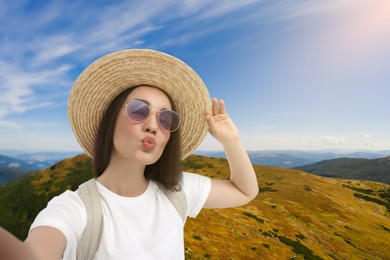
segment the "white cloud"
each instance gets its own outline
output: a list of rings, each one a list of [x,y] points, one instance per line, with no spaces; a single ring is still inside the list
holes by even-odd
[[[23,129],[23,126],[17,123],[3,120],[0,120],[0,126],[6,127],[8,128],[19,129],[17,130]],[[0,109],[0,113],[3,112]],[[0,114],[0,118],[1,118],[1,114]]]
[[[16,168],[20,167],[20,163],[12,162],[14,163],[11,163],[7,166],[12,168]]]
[[[350,0],[338,0],[316,1],[305,0],[303,1],[288,1],[278,2],[270,7],[268,11],[275,20],[282,20],[295,18],[304,17],[315,15],[320,15],[325,13],[334,12],[338,10],[342,10],[346,8],[349,8],[354,5],[359,4],[358,1]]]
[[[345,143],[345,142],[344,138],[340,137],[332,136],[321,136],[320,138],[322,141],[323,142],[330,146],[335,145],[340,145],[344,143]]]
[[[261,2],[261,0],[252,0],[232,1],[228,0],[220,1],[214,1],[204,0],[202,1],[188,0],[184,2],[184,9],[187,13],[198,13],[197,20],[201,20],[213,18],[222,16],[227,14],[249,6],[255,3]]]
[[[32,62],[35,66],[39,66],[47,64],[58,59],[62,57],[73,53],[81,48],[81,44],[76,44],[74,40],[72,35],[66,35],[63,34],[59,35],[54,35],[46,37],[40,37],[35,39],[30,45],[30,49],[36,54],[33,58]]]
[[[44,100],[42,95],[36,94],[36,88],[45,89],[48,93],[52,85],[58,87],[64,79],[66,73],[72,66],[63,65],[56,68],[51,68],[44,70],[29,71],[22,68],[17,64],[0,60],[0,80],[2,83],[0,86],[1,97],[0,95],[0,125],[7,127],[19,129],[23,128],[22,124],[6,118],[15,113],[20,114],[32,109],[51,106],[55,101],[50,99],[50,95]]]

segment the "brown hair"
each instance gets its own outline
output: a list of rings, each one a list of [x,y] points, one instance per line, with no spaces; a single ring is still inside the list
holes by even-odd
[[[152,180],[162,185],[167,189],[175,190],[180,189],[179,185],[182,175],[182,168],[180,138],[180,128],[171,134],[170,137],[162,154],[158,160],[153,164],[146,166],[144,175],[147,180]],[[98,131],[95,143],[94,151],[93,168],[95,177],[99,177],[104,172],[108,165],[113,148],[113,135],[116,121],[119,111],[123,108],[123,104],[128,96],[136,87],[132,87],[119,94],[109,105],[102,118]],[[175,106],[168,94],[167,96],[171,103],[173,111],[175,110]]]

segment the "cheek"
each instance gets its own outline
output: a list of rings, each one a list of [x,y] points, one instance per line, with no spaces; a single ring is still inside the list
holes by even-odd
[[[120,141],[124,140],[122,139],[127,139],[130,137],[134,136],[134,135],[136,131],[136,125],[131,124],[124,116],[120,115],[116,123],[114,131],[114,143],[115,141],[115,140]]]
[[[168,142],[170,138],[170,133],[162,133],[162,143],[164,147],[165,149],[165,147]]]

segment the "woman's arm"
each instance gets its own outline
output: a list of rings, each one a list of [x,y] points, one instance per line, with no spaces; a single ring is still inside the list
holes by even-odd
[[[241,143],[239,137],[239,133],[235,125],[226,113],[224,101],[220,100],[218,106],[218,101],[215,97],[212,102],[212,115],[205,115],[209,125],[209,132],[223,145],[230,168],[231,175],[229,181],[217,180],[212,180],[211,189],[209,196],[205,204],[205,208],[222,208],[240,206],[248,203],[257,196],[259,190],[255,172],[245,149]]]
[[[47,226],[41,226],[35,228],[31,230],[25,242],[25,243],[36,256],[40,260],[58,260],[62,258],[62,255],[66,245],[66,237],[62,232],[55,228]]]
[[[0,227],[0,260],[24,260],[29,259],[34,260],[38,260],[38,259],[33,253],[31,249],[24,243],[18,239],[10,233],[4,229]]]
[[[43,226],[32,229],[29,235],[25,242],[21,241],[4,229],[0,227],[0,260],[60,260],[66,245],[66,239],[62,232],[54,228],[46,226]]]

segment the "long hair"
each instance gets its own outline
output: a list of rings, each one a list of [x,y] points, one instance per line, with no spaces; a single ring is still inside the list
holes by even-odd
[[[155,181],[162,185],[167,189],[174,190],[180,189],[179,185],[182,175],[182,167],[180,139],[180,128],[170,134],[170,137],[162,154],[158,160],[154,163],[146,166],[144,173],[145,179]],[[95,177],[99,177],[104,172],[108,165],[114,148],[113,141],[113,135],[118,114],[128,96],[136,87],[132,87],[124,91],[115,98],[109,105],[102,118],[98,131],[95,144],[94,151],[93,168]],[[175,105],[169,95],[166,94],[170,101],[174,111],[176,109]]]

